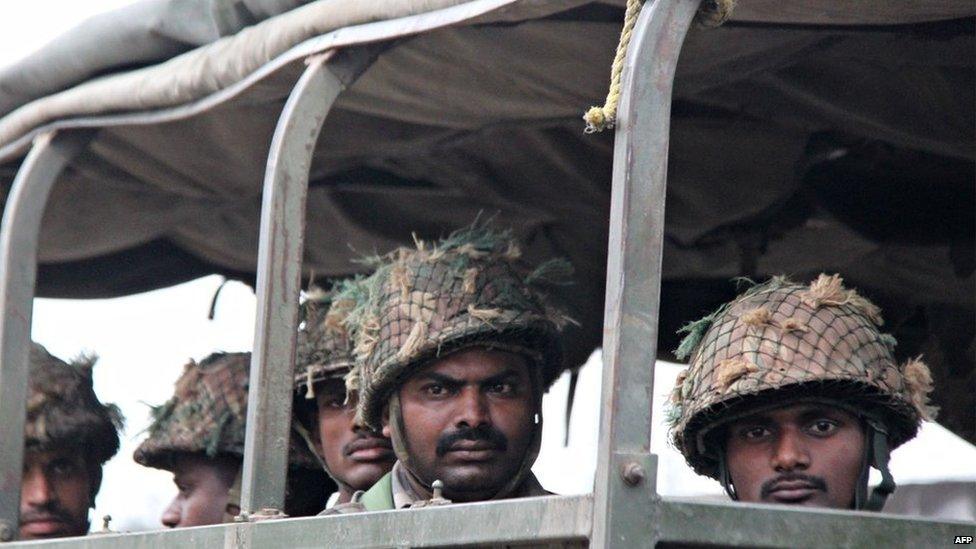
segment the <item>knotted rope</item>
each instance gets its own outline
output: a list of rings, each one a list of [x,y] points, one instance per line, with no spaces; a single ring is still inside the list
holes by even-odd
[[[624,63],[637,19],[644,4],[644,0],[627,0],[624,22],[611,70],[609,91],[603,107],[593,106],[584,114],[583,119],[586,123],[585,133],[589,134],[599,132],[614,127],[621,90],[621,76]],[[699,25],[710,28],[718,27],[728,20],[735,6],[736,0],[703,0],[698,12],[696,19]]]

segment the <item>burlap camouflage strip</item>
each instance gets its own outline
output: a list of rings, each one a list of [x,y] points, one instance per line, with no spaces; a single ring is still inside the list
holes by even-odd
[[[567,283],[572,270],[568,262],[561,260],[550,261],[531,271],[520,264],[520,248],[508,233],[474,225],[432,244],[417,240],[415,248],[401,248],[375,260],[377,271],[364,282],[357,304],[347,318],[347,326],[353,329],[356,357],[361,363],[360,399],[357,413],[359,421],[375,429],[380,428],[381,412],[391,393],[413,368],[427,360],[472,345],[515,351],[530,357],[540,369],[542,382],[546,388],[564,370],[558,334],[569,318],[549,303],[540,289],[547,284]]]
[[[210,457],[223,455],[243,458],[250,359],[250,353],[214,353],[198,363],[193,361],[187,364],[175,387],[174,396],[164,404],[153,409],[153,422],[149,429],[149,437],[135,450],[134,459],[142,465],[164,469],[172,469],[172,458],[181,453],[201,453]],[[289,457],[290,467],[319,470],[318,462],[298,436],[292,436]]]
[[[879,308],[855,291],[844,287],[839,275],[821,275],[809,285],[799,285],[781,276],[756,286],[712,314],[683,328],[688,334],[676,353],[681,359],[691,354],[690,366],[679,375],[669,403],[669,420],[673,442],[697,472],[716,478],[718,465],[702,435],[720,424],[761,405],[820,395],[850,403],[852,407],[881,416],[887,426],[892,449],[915,435],[921,419],[932,417],[936,411],[927,404],[933,383],[927,366],[917,358],[899,366],[893,358],[894,338],[879,331],[882,321]]]
[[[29,372],[29,390],[25,431],[25,450],[30,451],[47,451],[69,448],[84,451],[89,465],[100,465],[109,460],[119,449],[119,431],[123,425],[123,417],[115,405],[101,403],[94,392],[92,374],[96,358],[83,356],[69,364],[53,356],[43,347],[35,343],[31,346]]]

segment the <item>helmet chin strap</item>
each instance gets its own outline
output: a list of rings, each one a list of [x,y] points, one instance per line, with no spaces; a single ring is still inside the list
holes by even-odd
[[[734,486],[728,466],[727,467],[726,453],[723,448],[719,453],[718,467],[719,479],[728,496],[734,501],[738,501],[738,496]]]
[[[862,496],[867,494],[868,471],[871,465],[882,474],[882,479],[879,485],[874,488],[866,499],[862,498],[856,502],[856,509],[881,512],[889,495],[894,492],[896,485],[889,468],[890,455],[887,431],[882,423],[871,418],[867,418],[867,442],[865,450],[866,457],[862,475],[862,483],[859,487],[859,491],[863,489]]]
[[[242,472],[243,467],[239,467],[233,484],[228,491],[228,496],[224,510],[223,523],[231,523],[235,522],[235,518],[240,511]]]

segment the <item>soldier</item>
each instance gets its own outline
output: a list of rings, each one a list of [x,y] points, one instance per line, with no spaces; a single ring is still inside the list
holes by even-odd
[[[927,404],[932,382],[928,367],[917,358],[898,366],[893,359],[894,337],[878,332],[882,322],[879,308],[853,290],[844,288],[840,276],[821,275],[807,287],[778,277],[751,289],[707,317],[682,329],[689,333],[676,353],[681,358],[691,355],[690,366],[679,375],[671,401],[670,418],[673,442],[696,472],[719,480],[733,500],[851,509],[880,510],[895,485],[888,468],[889,451],[915,436],[922,419],[930,419],[936,411]],[[881,484],[868,494],[868,472],[873,465],[882,475]]]
[[[102,479],[102,467],[118,450],[123,419],[117,407],[101,403],[94,392],[92,382],[93,358],[83,358],[68,364],[51,355],[41,345],[33,344],[30,355],[30,381],[25,430],[25,455],[21,490],[19,535],[21,539],[46,539],[87,534],[89,527],[88,510],[93,507]]]
[[[169,401],[153,410],[153,423],[149,429],[149,436],[135,451],[134,458],[139,464],[173,472],[178,493],[162,516],[162,523],[168,527],[185,527],[229,522],[240,513],[240,482],[244,445],[250,353],[214,353],[199,363],[191,361],[176,384],[174,395]],[[322,508],[327,492],[332,486],[306,447],[293,436],[289,461],[288,485],[284,513],[293,516],[312,515]]]
[[[313,288],[303,306],[303,324],[299,332],[296,364],[294,413],[297,421],[296,430],[306,436],[310,448],[322,458],[322,466],[340,488],[328,499],[327,508],[349,502],[354,492],[368,489],[390,470],[395,459],[389,438],[355,423],[355,409],[359,398],[354,386],[348,392],[345,380],[355,368],[351,341],[343,320],[354,302],[351,298],[333,300],[334,296],[353,293],[362,280],[355,279],[337,283],[331,294]]]
[[[519,248],[506,234],[475,227],[457,232],[431,247],[419,240],[415,248],[402,248],[386,256],[376,272],[364,284],[366,297],[347,318],[347,324],[355,328],[356,355],[361,362],[360,399],[357,413],[358,421],[391,437],[397,460],[392,469],[356,503],[359,510],[399,509],[448,500],[464,502],[550,494],[544,490],[530,470],[539,452],[542,428],[542,394],[563,369],[557,335],[566,317],[549,308],[534,287],[551,276],[568,276],[568,263],[553,261],[526,275],[518,268]]]

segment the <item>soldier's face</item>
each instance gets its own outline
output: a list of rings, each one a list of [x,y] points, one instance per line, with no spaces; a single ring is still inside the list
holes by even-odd
[[[492,497],[518,472],[533,435],[536,407],[527,361],[518,354],[473,348],[435,360],[410,378],[400,389],[399,396],[405,441],[413,472],[429,486],[435,479],[445,484],[444,496],[455,501],[477,501]]]
[[[777,503],[845,509],[852,507],[864,456],[865,435],[859,418],[841,409],[819,404],[802,404],[777,409],[748,417],[730,424],[726,433],[726,457],[733,484],[740,500],[748,502]]]
[[[345,383],[339,379],[325,381],[315,386],[319,437],[323,455],[330,473],[341,485],[340,503],[356,490],[366,490],[378,481],[391,468],[395,458],[389,438],[357,426],[354,421],[357,396],[352,393],[347,401]]]
[[[229,492],[232,487],[240,465],[237,459],[225,458],[211,459],[201,455],[185,454],[176,457],[173,464],[174,481],[179,492],[164,512],[161,521],[167,527],[171,528],[219,524],[224,522],[226,514],[236,515],[241,510],[234,505],[229,505]]]
[[[89,526],[88,515],[90,500],[91,479],[82,453],[76,449],[42,452],[28,452],[25,456],[21,491],[19,535],[21,539],[44,539],[86,535]]]

